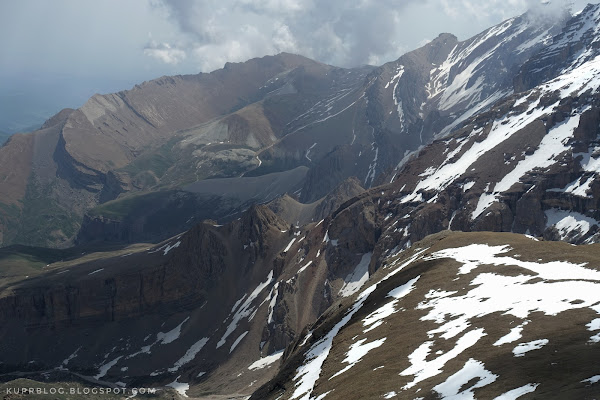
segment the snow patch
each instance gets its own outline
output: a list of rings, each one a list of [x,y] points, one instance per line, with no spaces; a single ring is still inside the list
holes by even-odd
[[[402,76],[404,72],[404,66],[401,65],[396,68],[396,73],[391,79],[385,86],[384,88],[386,89],[398,79],[399,80]]]
[[[118,363],[118,362],[122,357],[123,356],[119,356],[111,361],[107,363],[106,363],[99,367],[99,372],[98,374],[94,376],[94,379],[98,380],[105,376],[107,373],[112,367]]]
[[[346,358],[342,362],[350,364],[344,368],[333,375],[330,380],[337,376],[342,374],[350,369],[359,362],[360,362],[365,355],[370,351],[381,346],[385,342],[386,338],[382,338],[365,344],[367,339],[362,339],[357,342],[352,344],[350,348],[346,354]]]
[[[496,346],[500,346],[503,344],[505,344],[514,342],[518,340],[522,337],[522,332],[524,328],[524,327],[528,322],[529,321],[525,321],[524,323],[514,328],[512,328],[510,332],[506,335],[497,340],[493,345]]]
[[[367,253],[362,256],[360,262],[356,266],[353,272],[347,275],[346,279],[344,284],[338,293],[341,297],[346,297],[350,296],[359,291],[361,287],[365,284],[369,277],[368,268],[372,257],[372,253]]]
[[[443,258],[452,258],[463,265],[459,269],[459,274],[467,274],[476,268],[483,265],[508,266],[517,266],[529,270],[544,279],[551,280],[569,279],[594,280],[600,281],[600,271],[583,267],[587,263],[575,264],[564,261],[551,261],[546,263],[525,261],[509,256],[499,256],[512,250],[508,245],[492,246],[485,244],[473,244],[462,247],[446,249],[436,252],[423,259],[427,260],[431,260]]]
[[[530,342],[522,343],[516,346],[512,351],[515,357],[520,357],[524,356],[527,352],[535,350],[540,349],[549,342],[547,339],[542,339],[533,341]]]
[[[427,359],[430,354],[430,349],[434,342],[428,341],[422,344],[408,356],[411,366],[400,372],[400,375],[407,376],[411,375],[415,378],[403,387],[403,391],[409,389],[415,386],[419,383],[425,380],[442,373],[442,369],[447,362],[455,358],[467,349],[473,346],[486,334],[483,329],[479,328],[468,332],[458,339],[454,348],[439,357],[428,360]]]
[[[78,352],[82,347],[81,345],[80,347],[75,350],[71,355],[64,360],[63,361],[61,364],[61,366],[65,366],[69,364],[70,361],[76,357]]]
[[[233,316],[231,321],[222,337],[217,344],[216,348],[219,348],[224,345],[229,335],[234,332],[237,327],[240,320],[250,317],[256,311],[254,307],[251,307],[251,304],[256,298],[273,280],[273,271],[270,271],[266,281],[259,284],[255,289],[239,308]]]
[[[88,275],[92,275],[102,271],[105,269],[103,268],[96,270],[88,274]]]
[[[182,376],[180,375],[172,382],[165,386],[170,387],[176,390],[180,395],[184,397],[188,397],[186,393],[188,389],[189,391],[189,385],[188,383],[178,382],[178,379]]]
[[[586,328],[587,326],[589,331],[600,330],[600,318],[597,318],[593,320],[588,324],[586,326]]]
[[[191,318],[187,317],[177,326],[170,331],[166,332],[167,333],[159,332],[157,335],[157,339],[155,343],[159,342],[162,344],[167,344],[171,343],[179,338],[181,331],[181,326]]]
[[[578,236],[580,237],[586,235],[594,225],[600,225],[600,223],[594,219],[573,211],[565,211],[557,209],[551,209],[544,211],[547,219],[546,228],[555,227],[557,230],[561,240],[564,240],[574,236]]]
[[[288,244],[286,247],[283,251],[283,253],[287,253],[293,244],[296,241],[296,237],[294,237]]]
[[[269,366],[274,363],[278,360],[283,356],[284,350],[280,350],[280,351],[275,352],[272,354],[265,357],[263,357],[251,364],[248,368],[250,370],[256,370],[264,368]]]
[[[365,178],[364,184],[366,188],[367,187],[371,187],[375,179],[376,170],[377,166],[378,154],[378,147],[375,147],[375,153],[373,161],[369,164],[369,169]],[[369,186],[367,186],[367,181],[368,183],[370,179],[370,181]]]
[[[277,299],[278,295],[278,290],[279,282],[277,282],[272,290],[273,290],[274,294],[271,298],[270,301],[268,311],[268,321],[267,319],[268,324],[272,323],[273,321],[273,314]]]
[[[241,341],[248,333],[248,331],[246,331],[240,335],[234,342],[231,346],[230,349],[229,353],[232,353],[233,351]]]
[[[525,385],[511,390],[495,398],[494,400],[515,400],[524,395],[528,393],[533,393],[540,384],[530,384]]]
[[[596,375],[581,381],[583,383],[587,383],[594,384],[600,382],[600,375]]]
[[[181,243],[181,241],[177,241],[175,244],[167,246],[164,251],[163,255],[167,255],[170,251],[171,250],[178,247]]]
[[[309,156],[309,155],[311,151],[317,144],[318,143],[314,143],[311,147],[308,148],[305,154],[305,157],[307,160],[312,162],[312,160]]]
[[[309,261],[309,262],[298,270],[297,274],[300,274],[313,263],[311,262],[313,261]]]
[[[497,379],[498,375],[493,374],[487,370],[482,362],[470,358],[460,370],[447,378],[444,382],[433,387],[434,390],[444,399],[454,398],[475,399],[473,392],[474,389],[483,387],[492,383]],[[461,391],[461,390],[467,383],[472,382],[475,378],[479,379],[471,386]]]
[[[191,346],[183,356],[176,362],[175,362],[174,366],[168,369],[169,372],[175,372],[182,366],[193,360],[196,356],[199,351],[205,346],[209,339],[210,338],[202,338]]]
[[[420,277],[419,276],[394,289],[388,293],[387,297],[391,297],[394,299],[378,308],[363,319],[363,326],[365,327],[364,334],[383,324],[384,319],[397,312],[396,306],[400,299],[409,294],[415,287],[416,283]]]

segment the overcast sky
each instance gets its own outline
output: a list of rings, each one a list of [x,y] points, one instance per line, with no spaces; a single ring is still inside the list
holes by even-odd
[[[228,61],[239,61],[283,51],[297,53],[334,65],[348,67],[366,64],[382,64],[418,47],[443,32],[453,33],[462,40],[506,19],[540,5],[540,0],[130,0],[52,0],[0,1],[0,130],[13,129],[17,125],[45,118],[65,107],[78,107],[95,92],[106,93],[129,88],[137,83],[164,75],[207,72],[220,68]],[[572,5],[573,11],[583,8],[587,1],[555,0],[545,8],[558,8]]]

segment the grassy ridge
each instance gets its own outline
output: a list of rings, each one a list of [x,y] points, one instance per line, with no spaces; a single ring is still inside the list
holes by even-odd
[[[131,215],[151,207],[155,207],[156,204],[163,203],[159,200],[165,200],[173,193],[170,191],[159,191],[161,192],[139,193],[135,193],[129,194],[121,198],[104,203],[88,211],[89,216],[102,216],[113,219],[121,220],[127,216]]]

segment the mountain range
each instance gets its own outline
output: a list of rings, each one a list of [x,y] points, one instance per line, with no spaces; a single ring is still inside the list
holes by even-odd
[[[600,354],[599,180],[600,132],[600,5],[589,5],[578,14],[551,18],[532,12],[507,20],[465,41],[444,33],[424,46],[380,67],[338,68],[287,53],[231,64],[209,74],[160,78],[115,94],[94,96],[79,110],[63,110],[33,133],[13,135],[0,150],[0,278],[0,372],[4,382],[72,383],[116,387],[162,386],[166,397],[273,399],[596,398],[600,395],[600,373],[595,362]]]

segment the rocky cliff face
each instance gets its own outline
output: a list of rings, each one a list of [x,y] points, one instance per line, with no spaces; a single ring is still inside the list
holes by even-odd
[[[124,381],[131,385],[143,383],[166,384],[178,376],[179,381],[194,383],[194,393],[222,392],[225,382],[228,390],[247,392],[249,383],[265,383],[276,371],[275,367],[284,349],[337,300],[355,293],[369,275],[370,255],[361,254],[372,247],[378,238],[375,210],[371,195],[361,199],[369,212],[343,206],[333,222],[330,218],[298,228],[281,219],[265,206],[253,206],[237,220],[223,226],[208,223],[198,224],[187,232],[158,245],[116,255],[92,254],[87,258],[50,264],[40,276],[15,282],[4,288],[0,301],[1,332],[7,339],[2,349],[5,373],[28,369],[29,354],[36,354],[36,369],[59,367],[109,382]],[[354,186],[357,182],[350,181],[340,187],[340,193]],[[358,222],[358,229],[350,228]]]
[[[288,225],[263,206],[254,206],[239,219],[226,226],[200,224],[184,234],[156,246],[117,256],[97,254],[91,256],[91,261],[61,263],[48,265],[46,272],[35,278],[23,280],[4,288],[0,301],[0,314],[2,335],[8,338],[2,348],[3,370],[8,372],[26,368],[30,355],[34,354],[37,367],[71,368],[86,374],[99,374],[109,380],[124,375],[118,370],[125,371],[133,383],[151,376],[166,383],[174,371],[191,361],[203,346],[210,355],[202,366],[206,373],[219,368],[218,362],[233,361],[229,355],[239,343],[233,335],[238,325],[251,328],[253,337],[261,337],[264,324],[251,321],[259,310],[261,319],[267,320],[267,309],[257,302],[271,290],[277,274],[281,274],[280,253],[289,236],[296,237],[285,232]],[[252,343],[241,342],[238,362],[250,364],[260,357],[261,349],[252,338]],[[270,347],[286,346],[289,339],[273,344],[266,340]],[[161,362],[148,361],[151,355],[161,354]],[[188,370],[189,376],[197,376],[199,371]],[[260,371],[250,375],[263,380]],[[250,290],[240,301],[238,295]],[[247,383],[245,376],[238,384]],[[215,321],[226,321],[215,325]]]
[[[489,111],[471,119],[466,127],[444,140],[436,142],[428,147],[392,179],[394,183],[381,201],[390,205],[381,211],[393,215],[411,215],[411,220],[402,221],[392,217],[387,230],[401,242],[408,243],[412,234],[416,240],[441,229],[512,231],[567,240],[577,243],[595,241],[595,233],[598,227],[594,192],[596,171],[594,165],[596,143],[598,139],[598,110],[596,94],[595,58],[581,63],[581,59],[564,62],[556,71],[567,71],[526,92],[519,93],[498,104]],[[590,14],[596,12],[594,7],[587,9]],[[398,232],[405,234],[403,239],[398,239]],[[555,40],[563,40],[560,34]],[[536,57],[544,58],[542,52]],[[554,51],[551,45],[547,51]],[[582,80],[582,75],[590,78]]]

